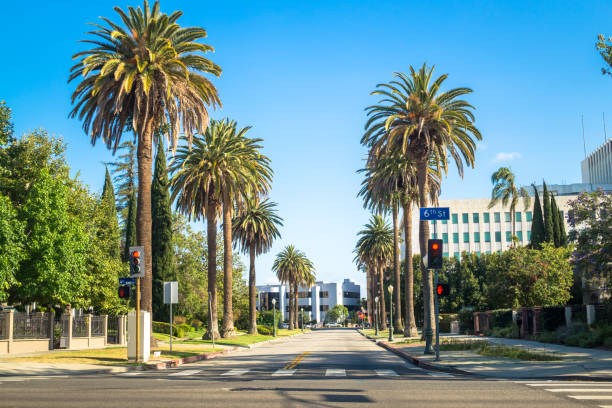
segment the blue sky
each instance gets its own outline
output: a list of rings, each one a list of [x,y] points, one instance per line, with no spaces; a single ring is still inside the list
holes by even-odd
[[[257,259],[258,284],[275,280],[270,270],[274,255],[286,244],[295,244],[316,263],[318,279],[339,280],[348,277],[365,283],[352,262],[356,234],[369,217],[356,197],[361,179],[355,172],[361,166],[365,151],[359,143],[365,121],[364,108],[377,100],[369,95],[377,83],[391,80],[394,71],[408,71],[409,65],[435,64],[437,74],[448,73],[447,87],[467,86],[475,90],[469,99],[476,108],[477,125],[484,137],[477,153],[476,169],[467,171],[462,181],[453,167],[443,184],[442,198],[489,197],[491,173],[502,165],[511,166],[521,185],[544,179],[550,183],[579,182],[583,147],[579,116],[584,115],[587,152],[603,142],[602,111],[609,117],[608,128],[612,132],[612,78],[601,75],[602,61],[594,47],[597,33],[612,34],[612,2],[517,2],[426,1],[414,2],[208,2],[162,1],[162,11],[184,10],[180,24],[202,26],[210,33],[206,42],[217,50],[208,56],[224,69],[221,78],[215,80],[224,108],[211,113],[214,118],[229,116],[243,125],[253,125],[250,136],[264,138],[264,152],[271,158],[275,174],[272,196],[285,220],[282,236],[269,253]],[[139,6],[140,2],[121,0],[91,2],[11,2],[2,6],[6,17],[0,27],[0,35],[5,39],[0,67],[0,97],[12,107],[17,134],[42,126],[67,141],[69,164],[94,191],[102,190],[103,162],[113,158],[101,143],[92,148],[78,121],[67,119],[73,85],[66,84],[72,56],[88,28],[86,22],[97,22],[98,15],[118,20],[112,6]]]

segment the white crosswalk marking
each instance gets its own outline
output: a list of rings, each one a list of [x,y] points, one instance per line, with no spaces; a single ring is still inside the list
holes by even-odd
[[[222,376],[239,376],[244,374],[250,371],[250,369],[233,369],[229,371],[222,374]]]
[[[428,375],[435,377],[454,377],[454,375],[448,373],[434,372],[427,372]]]
[[[556,388],[554,389],[545,389],[546,391],[553,392],[585,392],[600,393],[604,392],[608,393],[612,393],[612,389],[608,388]]]
[[[122,376],[136,376],[140,375],[144,373],[144,371],[133,371],[131,372],[125,372],[117,374],[117,375]]]
[[[188,376],[196,374],[202,371],[203,370],[182,370],[184,371],[179,371],[168,375],[170,376]]]
[[[541,382],[523,382],[523,384],[531,388],[538,388],[551,393],[564,393],[568,397],[576,400],[591,401],[612,401],[612,382],[576,381],[578,382],[543,381]],[[612,405],[598,405],[602,408],[612,408]]]
[[[567,396],[574,399],[583,400],[612,400],[612,395],[605,396],[601,395],[589,396],[577,396],[569,395]]]
[[[325,376],[346,376],[346,372],[345,369],[327,369],[326,372]]]
[[[273,376],[290,376],[294,374],[296,370],[294,369],[280,369],[278,370],[271,375]]]
[[[380,376],[390,376],[394,377],[399,375],[393,370],[376,370],[377,375]]]

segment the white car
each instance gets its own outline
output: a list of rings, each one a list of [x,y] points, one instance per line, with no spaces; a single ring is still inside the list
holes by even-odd
[[[329,328],[333,328],[342,327],[342,325],[338,323],[327,323],[325,326]]]

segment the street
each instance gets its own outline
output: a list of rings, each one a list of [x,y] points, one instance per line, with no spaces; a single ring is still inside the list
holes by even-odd
[[[130,371],[124,373],[53,377],[0,377],[0,407],[169,407],[173,406],[208,407],[353,407],[357,406],[472,407],[554,407],[601,406],[612,398],[612,383],[597,383],[487,380],[424,370],[414,366],[367,340],[353,329],[324,329],[210,360],[161,371]]]

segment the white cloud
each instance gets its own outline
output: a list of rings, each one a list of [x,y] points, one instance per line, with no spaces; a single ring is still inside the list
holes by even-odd
[[[520,153],[516,152],[498,152],[493,161],[496,162],[508,161],[521,158],[522,156]]]

